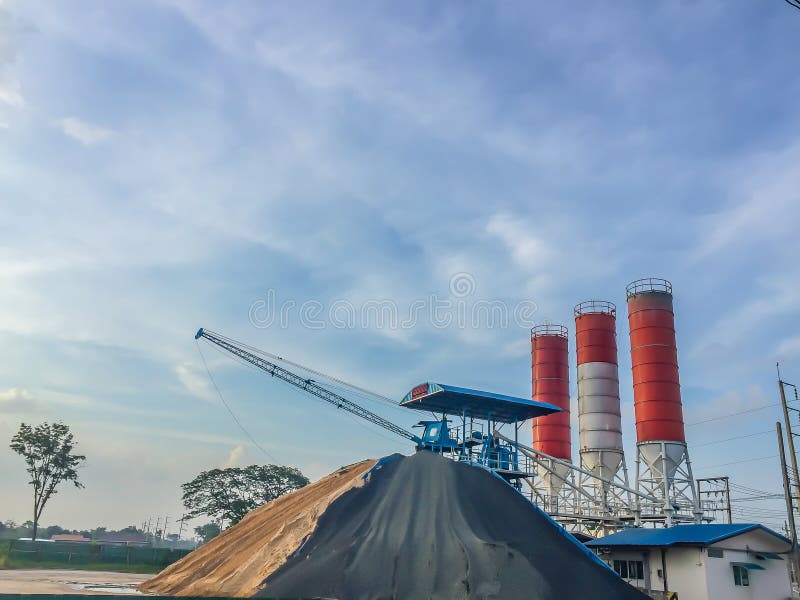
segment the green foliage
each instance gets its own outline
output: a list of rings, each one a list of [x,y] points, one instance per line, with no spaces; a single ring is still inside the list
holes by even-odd
[[[74,453],[75,444],[73,435],[68,426],[60,422],[52,424],[45,422],[34,427],[23,422],[11,441],[10,448],[24,458],[27,466],[27,471],[31,477],[29,483],[34,487],[34,512],[32,524],[32,537],[36,538],[38,523],[47,501],[57,492],[57,487],[61,482],[72,481],[77,488],[84,487],[78,480],[77,469],[86,457]]]
[[[187,518],[206,516],[221,523],[236,524],[250,511],[263,504],[309,484],[309,480],[297,468],[274,465],[252,465],[243,468],[214,469],[203,472],[191,481],[182,485],[184,506],[187,510]]]
[[[221,531],[220,526],[215,523],[208,523],[201,526],[195,527],[194,532],[202,539],[202,543],[206,543],[218,535]]]
[[[7,564],[10,548],[10,541],[0,541],[0,569],[8,568]]]

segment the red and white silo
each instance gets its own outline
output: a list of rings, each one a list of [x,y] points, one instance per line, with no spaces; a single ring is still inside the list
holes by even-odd
[[[590,300],[576,305],[574,311],[576,331],[580,455],[581,467],[598,477],[608,480],[618,480],[627,486],[627,472],[624,461],[619,390],[616,333],[616,306],[608,301]],[[608,505],[608,487],[590,479],[585,482],[585,487],[591,488],[597,500]]]
[[[699,520],[701,516],[697,499],[685,438],[678,366],[672,288],[670,281],[656,278],[645,278],[633,282],[626,287],[630,333],[634,402],[637,438],[637,489],[659,499],[659,503],[642,507],[646,518],[648,511],[657,512],[662,509],[669,525],[675,520]]]
[[[533,419],[533,445],[534,449],[559,459],[571,461],[570,398],[569,391],[568,332],[565,326],[546,323],[531,328],[532,400],[549,403],[561,408],[562,412],[551,414]],[[551,498],[557,496],[569,471],[567,466],[550,461],[547,468],[539,469],[539,474],[545,485],[544,493]]]

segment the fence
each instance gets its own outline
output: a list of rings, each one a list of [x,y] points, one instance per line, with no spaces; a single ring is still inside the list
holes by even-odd
[[[49,542],[21,540],[11,540],[9,547],[9,558],[39,562],[52,562],[76,565],[102,563],[125,564],[144,564],[163,568],[188,554],[191,550],[94,543],[66,542]]]

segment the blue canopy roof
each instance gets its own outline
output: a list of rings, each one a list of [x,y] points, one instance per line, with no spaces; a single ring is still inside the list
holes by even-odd
[[[401,406],[417,410],[427,411],[460,417],[464,414],[470,418],[508,423],[523,421],[528,419],[561,411],[559,407],[554,405],[511,396],[428,382],[416,386],[402,399]]]
[[[611,535],[588,542],[589,547],[623,547],[638,546],[667,547],[677,545],[700,545],[707,546],[750,531],[762,530],[791,546],[790,541],[776,532],[759,524],[686,524],[660,529],[633,528],[620,531]]]

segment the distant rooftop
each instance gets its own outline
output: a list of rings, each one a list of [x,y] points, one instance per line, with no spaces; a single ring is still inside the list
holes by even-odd
[[[710,545],[750,531],[761,530],[790,545],[790,541],[776,532],[759,524],[697,524],[677,525],[672,527],[660,529],[634,528],[623,530],[605,537],[588,542],[587,547],[628,547],[635,546],[666,547],[678,545]]]
[[[91,540],[87,538],[80,534],[54,534],[50,537],[52,541],[57,541],[80,542],[90,542]]]
[[[464,415],[469,418],[507,423],[521,422],[531,418],[558,412],[560,408],[554,405],[511,396],[428,382],[414,387],[402,400],[401,406],[413,409],[460,417]]]

